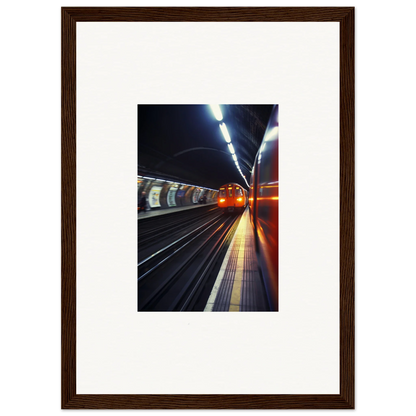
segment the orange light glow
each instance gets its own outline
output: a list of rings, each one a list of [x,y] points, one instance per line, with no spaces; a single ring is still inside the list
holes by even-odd
[[[220,202],[225,202],[225,199],[220,199],[219,203]]]
[[[237,201],[242,201],[242,198],[237,198]]]
[[[278,188],[278,185],[269,186],[271,185],[267,186],[261,186],[261,188]]]
[[[278,195],[277,197],[258,197],[257,200],[279,200],[279,199]]]

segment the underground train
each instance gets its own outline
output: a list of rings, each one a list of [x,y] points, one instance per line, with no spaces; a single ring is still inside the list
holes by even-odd
[[[246,207],[248,203],[248,194],[246,190],[240,185],[236,183],[228,183],[220,187],[217,201],[218,207],[223,209],[224,213],[238,212],[242,212]]]
[[[266,290],[269,303],[272,310],[278,310],[278,214],[279,192],[278,147],[278,132],[279,128],[278,119],[278,107],[276,104],[273,109],[260,147],[255,159],[250,180],[249,202],[251,223],[254,229],[255,243],[255,247],[259,266],[263,279]]]

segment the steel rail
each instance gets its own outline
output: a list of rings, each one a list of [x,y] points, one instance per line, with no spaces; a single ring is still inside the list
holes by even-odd
[[[143,244],[159,238],[161,238],[168,234],[176,231],[185,225],[189,224],[196,221],[200,221],[204,219],[213,215],[213,212],[210,211],[201,215],[197,215],[184,221],[178,221],[166,224],[160,227],[151,229],[140,234],[139,235],[139,243],[142,247]],[[158,233],[161,229],[162,231]]]
[[[169,310],[173,310],[180,304],[181,300],[186,293],[192,285],[194,285],[191,292],[182,305],[180,311],[186,310],[193,299],[202,282],[206,277],[214,261],[216,261],[218,256],[226,242],[227,239],[232,232],[236,223],[238,219],[237,217],[223,232],[219,238],[206,256],[204,260],[194,274],[193,278],[189,280],[187,284],[176,297]],[[194,284],[195,279],[198,281]],[[201,274],[202,268],[203,270]]]
[[[154,259],[168,249],[173,247],[178,244],[184,239],[189,237],[194,234],[202,228],[205,229],[195,236],[193,238],[177,249],[170,255],[166,257],[160,262],[152,268],[142,275],[138,277],[138,281],[140,281],[149,274],[159,267],[164,263],[171,258],[180,251],[184,249],[190,243],[218,222],[222,214],[202,225],[196,229],[177,240],[148,257],[139,263],[138,266],[139,267],[151,260]],[[211,221],[213,223],[207,226],[208,225]]]
[[[168,279],[152,291],[146,302],[142,303],[142,310],[150,304],[155,303],[161,296],[162,292],[167,286],[172,284],[183,272],[202,250],[208,245],[215,234],[223,227],[225,223],[222,223],[211,235],[209,238],[205,239],[202,243],[193,254],[186,259]]]

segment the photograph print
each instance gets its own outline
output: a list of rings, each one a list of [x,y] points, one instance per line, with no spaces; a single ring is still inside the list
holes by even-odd
[[[263,312],[279,310],[278,265],[279,240],[278,235],[279,175],[278,138],[279,134],[278,105],[138,105],[138,142],[137,203],[138,231],[137,311]]]

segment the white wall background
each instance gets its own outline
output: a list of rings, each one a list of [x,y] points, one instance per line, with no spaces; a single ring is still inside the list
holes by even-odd
[[[339,22],[266,23],[262,22],[134,23],[77,23],[77,372],[77,394],[98,394],[339,394]],[[137,313],[137,217],[136,213],[137,103],[279,103],[280,137],[279,276],[280,313],[208,314]],[[180,380],[172,376],[178,367],[181,374]],[[161,55],[170,67],[161,65]],[[220,40],[221,48],[212,39]]]

